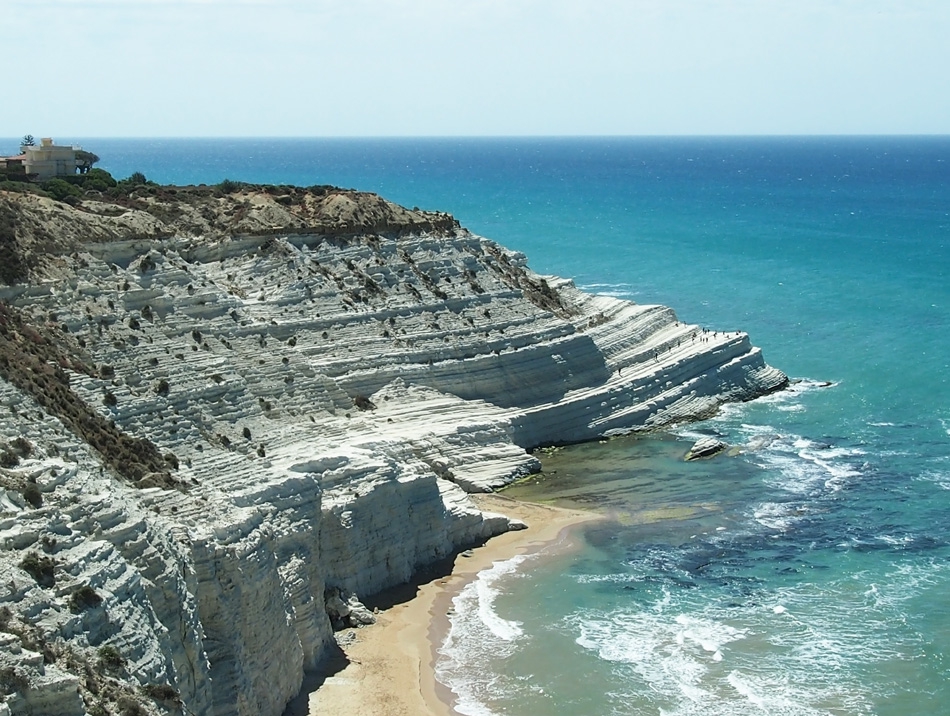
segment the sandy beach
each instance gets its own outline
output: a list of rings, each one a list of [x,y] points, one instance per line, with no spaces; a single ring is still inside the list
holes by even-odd
[[[436,682],[433,667],[435,649],[446,633],[452,598],[479,572],[499,560],[549,547],[566,548],[567,528],[597,518],[596,514],[518,501],[494,493],[472,496],[482,510],[502,513],[525,522],[529,528],[495,537],[482,546],[433,566],[412,583],[396,587],[366,601],[367,606],[378,610],[376,624],[344,633],[344,639],[353,639],[343,646],[336,662],[329,665],[330,675],[312,675],[305,681],[301,694],[287,707],[287,716],[320,715],[344,713],[360,716],[450,716],[457,713],[452,707],[452,694]]]

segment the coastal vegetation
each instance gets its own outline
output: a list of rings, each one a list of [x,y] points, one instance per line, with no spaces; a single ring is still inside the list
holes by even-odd
[[[150,440],[129,436],[88,404],[73,390],[67,369],[83,375],[92,376],[99,373],[75,340],[70,340],[60,331],[51,331],[49,327],[28,322],[12,305],[0,303],[0,376],[33,397],[38,403],[98,451],[106,462],[128,481],[141,487],[183,487],[170,475],[174,456],[163,456]],[[14,443],[14,452],[8,449],[4,454],[13,456],[24,455],[25,443]]]
[[[0,203],[0,282],[11,284],[24,280],[28,275],[30,266],[28,258],[24,256],[20,249],[16,231],[18,221],[14,207]]]
[[[94,197],[99,195],[108,200],[121,200],[134,192],[166,198],[173,197],[184,199],[190,197],[223,196],[245,191],[262,191],[277,198],[278,202],[285,205],[299,203],[305,195],[322,196],[337,188],[330,185],[316,185],[308,187],[300,187],[289,185],[264,185],[238,181],[226,178],[217,184],[211,185],[202,184],[190,186],[162,185],[150,180],[141,171],[135,171],[125,178],[117,179],[107,170],[91,167],[100,159],[92,153],[80,151],[76,154],[90,155],[78,174],[58,177],[40,182],[25,181],[22,174],[13,174],[0,171],[0,191],[27,193],[75,204],[70,198]]]

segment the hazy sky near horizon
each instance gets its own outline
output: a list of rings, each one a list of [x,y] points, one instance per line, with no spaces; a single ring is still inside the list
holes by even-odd
[[[257,136],[645,135],[770,134],[950,134],[950,1],[939,0],[0,0],[3,84],[0,137],[36,137]]]

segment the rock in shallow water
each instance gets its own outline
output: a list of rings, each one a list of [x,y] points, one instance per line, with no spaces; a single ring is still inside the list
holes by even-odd
[[[684,459],[690,461],[700,459],[710,458],[726,450],[728,446],[725,442],[713,437],[705,437],[696,441],[687,453]]]

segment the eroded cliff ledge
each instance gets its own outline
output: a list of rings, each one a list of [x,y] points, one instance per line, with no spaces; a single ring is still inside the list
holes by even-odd
[[[8,692],[0,713],[118,713],[122,704],[138,703],[148,713],[278,714],[298,691],[304,670],[318,667],[333,642],[324,596],[340,589],[363,596],[408,579],[415,569],[511,527],[504,516],[479,513],[465,492],[491,489],[538,467],[527,449],[710,416],[723,401],[751,399],[787,383],[740,331],[695,337],[696,327],[678,322],[672,310],[584,294],[566,280],[534,275],[523,256],[460,228],[450,215],[403,209],[372,195],[329,189],[275,191],[251,187],[225,195],[210,190],[146,189],[119,204],[96,200],[70,206],[37,196],[0,194],[0,217],[7,221],[4,249],[26,281],[0,288],[0,547],[0,692]]]

